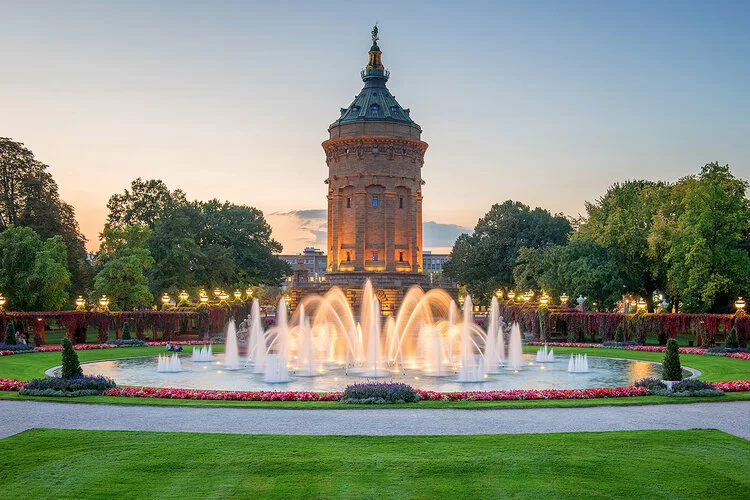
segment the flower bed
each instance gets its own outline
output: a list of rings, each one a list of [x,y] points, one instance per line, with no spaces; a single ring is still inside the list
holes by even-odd
[[[62,351],[62,346],[58,345],[49,345],[22,351],[0,350],[0,356],[5,356],[9,355],[30,353],[39,352],[57,352]],[[74,350],[91,350],[115,348],[119,348],[138,347],[138,346],[107,344],[74,344],[73,346]],[[146,342],[145,346],[157,347],[164,346],[168,343],[175,345],[201,345],[214,343],[211,341],[174,341],[172,342],[167,341],[163,342]]]
[[[116,388],[105,390],[103,395],[107,396],[153,398],[172,399],[199,400],[249,401],[338,401],[343,393],[339,392],[322,393],[303,391],[220,391],[171,388],[160,388],[144,387],[140,388],[130,387]]]
[[[28,383],[15,379],[10,379],[0,378],[0,391],[18,391]]]
[[[586,399],[642,396],[648,394],[648,388],[629,386],[627,387],[603,388],[593,388],[578,390],[573,389],[563,390],[548,389],[544,390],[512,390],[490,391],[471,391],[444,393],[433,391],[416,390],[423,400],[442,401],[496,401],[519,400],[551,400],[574,399]]]
[[[541,342],[530,342],[529,345],[536,346],[541,346],[546,345],[550,347],[590,348],[618,348],[628,350],[650,352],[666,352],[666,346],[647,346],[635,345],[620,347],[610,347],[602,344],[594,343],[579,343],[557,342],[551,342],[547,343]],[[707,353],[708,349],[690,347],[686,348],[682,347],[679,350],[680,354],[688,354],[703,355]],[[724,355],[728,357],[734,357],[740,359],[750,359],[750,353],[725,353]]]

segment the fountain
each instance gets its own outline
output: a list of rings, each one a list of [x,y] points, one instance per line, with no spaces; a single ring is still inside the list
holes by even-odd
[[[479,348],[474,339],[477,327],[474,322],[473,313],[473,305],[470,296],[466,295],[464,305],[463,324],[461,330],[461,354],[460,358],[461,362],[458,380],[461,382],[483,382],[485,379],[483,365],[483,356]]]
[[[172,354],[171,357],[167,355],[162,356],[160,353],[158,357],[157,368],[157,372],[168,373],[173,373],[182,371],[180,359],[177,354]]]
[[[225,344],[224,364],[224,368],[228,370],[237,370],[240,368],[236,326],[234,320],[230,320],[227,329]]]
[[[545,345],[537,351],[536,357],[536,361],[540,363],[552,362],[555,361],[555,357],[553,348],[548,350],[547,344],[543,344]]]
[[[208,344],[201,347],[193,347],[192,358],[191,357],[192,362],[209,362],[213,361],[212,345]]]
[[[287,321],[287,307],[285,298],[282,295],[277,310],[277,323],[271,332],[274,337],[267,351],[264,372],[264,381],[271,383],[282,383],[290,380],[287,362],[289,353],[288,351],[289,345],[288,341],[289,333],[289,329]]]
[[[534,354],[523,354],[521,328],[514,322],[507,337],[497,300],[491,302],[486,333],[474,322],[472,297],[466,296],[463,314],[446,291],[436,289],[425,292],[416,286],[407,292],[396,315],[383,317],[380,303],[371,284],[367,282],[358,298],[359,308],[350,307],[346,294],[334,286],[324,296],[312,295],[303,298],[293,314],[289,317],[286,300],[280,299],[276,317],[277,324],[263,332],[259,303],[254,300],[247,320],[243,322],[242,333],[247,333],[247,354],[239,355],[240,337],[234,323],[227,324],[225,354],[214,355],[211,345],[194,346],[192,361],[197,364],[204,363],[200,370],[184,371],[179,383],[187,387],[274,390],[280,382],[285,384],[283,390],[340,390],[350,383],[378,377],[386,377],[426,389],[459,391],[475,388],[478,382],[486,389],[531,388],[574,388],[633,383],[633,376],[659,375],[658,366],[653,371],[649,364],[635,368],[620,360],[596,360],[596,370],[589,370],[587,355],[571,355],[568,365],[550,362],[556,359],[553,350],[544,345]],[[164,373],[181,371],[180,358],[159,355],[155,373],[152,360],[121,360],[125,364],[145,363],[142,375],[126,375],[120,371],[103,373],[129,385],[158,385],[168,383],[164,377],[148,379]],[[232,370],[231,378],[224,374],[223,370]],[[86,364],[87,370],[93,370],[94,364]],[[613,371],[621,374],[616,377],[609,376]]]
[[[578,354],[572,354],[569,360],[568,367],[568,372],[575,373],[589,373],[589,366],[587,356],[586,354],[582,355]]]
[[[510,339],[508,353],[507,369],[517,371],[521,369],[523,362],[523,351],[520,327],[518,323],[514,322],[511,329]]]
[[[502,320],[499,315],[499,304],[497,298],[493,297],[491,303],[489,314],[489,320],[484,354],[485,366],[485,372],[489,374],[495,373],[499,373],[499,367],[505,360],[505,349],[502,324]]]

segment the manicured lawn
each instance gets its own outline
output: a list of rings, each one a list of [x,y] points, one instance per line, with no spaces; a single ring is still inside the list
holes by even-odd
[[[643,498],[750,498],[750,442],[713,430],[671,431],[639,431],[600,433],[515,435],[370,437],[287,436],[86,431],[36,429],[0,440],[0,469],[2,498],[147,498],[260,498],[491,498],[503,497],[528,498],[592,497]]]

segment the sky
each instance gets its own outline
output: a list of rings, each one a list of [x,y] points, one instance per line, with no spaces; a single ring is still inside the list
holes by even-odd
[[[64,200],[73,205],[90,249],[97,248],[109,197],[126,189],[135,177],[162,179],[172,189],[180,188],[192,199],[220,199],[261,208],[287,254],[309,246],[324,247],[327,169],[321,144],[327,137],[327,128],[363,87],[359,72],[367,63],[372,25],[378,21],[383,62],[390,71],[389,89],[423,129],[422,139],[430,144],[423,169],[425,250],[444,251],[495,204],[511,199],[573,217],[584,214],[584,204],[603,195],[611,184],[629,179],[674,180],[696,173],[707,162],[729,163],[736,177],[750,178],[750,29],[750,2],[633,1],[403,2],[220,2],[155,1],[105,2],[0,2],[3,20],[0,43],[4,49],[0,75],[0,135],[25,143],[49,167]]]

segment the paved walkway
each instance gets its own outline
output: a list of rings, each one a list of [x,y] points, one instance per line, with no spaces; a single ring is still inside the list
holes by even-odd
[[[442,435],[536,433],[631,430],[714,428],[750,440],[750,401],[669,405],[616,406],[577,408],[499,409],[347,409],[323,409],[315,410],[196,407],[144,406],[44,402],[0,400],[0,413],[3,423],[0,427],[0,439],[31,428],[45,428],[103,430],[128,430],[182,432],[211,432],[257,434],[355,435]]]

